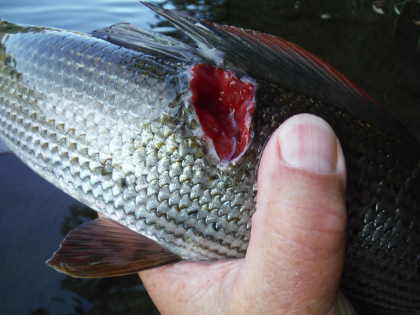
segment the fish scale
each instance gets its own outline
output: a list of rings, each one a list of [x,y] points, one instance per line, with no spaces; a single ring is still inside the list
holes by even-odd
[[[273,104],[273,98],[277,98],[279,102],[274,102],[276,109],[268,106],[261,110],[264,112],[256,115],[261,118],[261,129],[268,134],[280,119],[275,116],[288,117],[297,113],[306,112],[321,116],[331,124],[341,141],[347,162],[348,174],[348,190],[347,194],[348,214],[348,242],[342,286],[350,297],[388,308],[395,308],[395,305],[416,309],[415,297],[420,295],[418,283],[418,251],[414,248],[420,248],[418,218],[408,215],[418,201],[418,187],[420,187],[419,163],[409,161],[409,158],[402,160],[395,157],[400,153],[393,148],[397,143],[404,140],[389,134],[389,130],[379,130],[373,125],[363,120],[350,118],[348,113],[335,106],[326,106],[315,100],[308,101],[303,97],[297,97],[287,93],[281,94],[277,88],[271,94],[269,85],[266,91],[258,91]],[[273,125],[266,123],[271,120],[277,122]],[[397,269],[401,271],[394,274]]]
[[[159,99],[154,95],[136,99],[138,94],[155,87],[156,82],[143,75],[152,66],[142,61],[141,66],[132,61],[139,56],[91,38],[85,38],[77,45],[78,36],[67,33],[45,31],[5,36],[2,41],[8,55],[13,56],[12,66],[7,62],[1,64],[0,78],[1,86],[0,134],[5,138],[8,146],[41,175],[77,199],[134,230],[142,233],[189,259],[212,259],[224,257],[238,257],[243,255],[249,236],[248,216],[239,218],[242,214],[238,211],[236,221],[228,210],[231,204],[237,204],[236,189],[247,192],[247,183],[224,195],[226,200],[223,205],[211,196],[210,190],[226,190],[233,183],[216,172],[212,172],[202,150],[189,151],[190,146],[202,147],[201,139],[185,132],[177,133],[172,131],[180,128],[165,108],[161,117],[143,117],[136,107],[153,108]],[[242,212],[252,212],[252,202],[245,202],[248,197],[242,194]],[[162,122],[173,124],[172,130],[167,128],[162,135]],[[167,90],[171,81],[165,81],[159,90]],[[226,240],[236,239],[233,243],[226,242],[225,231],[233,235]],[[223,226],[225,232],[215,231],[214,224],[217,220],[220,231]],[[27,101],[29,90],[34,95],[32,103]],[[123,93],[117,86],[124,86],[130,93]],[[113,61],[104,61],[105,51],[112,52],[106,58]],[[159,192],[167,190],[167,196],[163,198]],[[12,70],[15,74],[15,80],[8,75]],[[192,126],[182,126],[182,130],[188,130]],[[173,101],[164,97],[163,103]],[[198,225],[195,218],[201,218]],[[106,83],[116,81],[116,85]]]
[[[256,171],[263,148],[270,136],[281,123],[293,115],[304,112],[319,115],[331,124],[341,142],[346,157],[348,173],[347,198],[348,217],[346,258],[341,286],[349,297],[386,309],[420,310],[420,218],[418,214],[420,178],[420,148],[417,140],[364,93],[331,67],[297,46],[266,34],[197,21],[154,8],[194,40],[197,46],[140,30],[124,24],[93,32],[94,36],[49,29],[20,27],[0,22],[0,135],[20,158],[42,176],[75,198],[128,228],[153,240],[185,260],[209,260],[244,257],[249,240],[252,215],[255,211]],[[213,66],[225,78],[237,76],[235,83],[256,89],[249,144],[237,159],[228,161],[220,160],[214,145],[217,138],[209,140],[203,129],[197,109],[204,104],[193,104],[192,77],[197,74],[196,64],[205,64],[210,74]],[[213,83],[211,78],[205,78],[204,84]],[[249,131],[242,126],[241,133]],[[237,128],[236,120],[231,125]]]

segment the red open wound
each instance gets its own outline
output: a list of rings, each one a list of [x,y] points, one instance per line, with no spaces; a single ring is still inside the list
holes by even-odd
[[[246,149],[251,139],[251,127],[252,115],[255,110],[255,96],[256,88],[254,84],[240,79],[232,72],[206,64],[197,64],[192,69],[192,78],[190,82],[190,86],[192,93],[192,102],[202,127],[205,136],[211,140],[218,156],[221,161],[231,161],[240,156]]]

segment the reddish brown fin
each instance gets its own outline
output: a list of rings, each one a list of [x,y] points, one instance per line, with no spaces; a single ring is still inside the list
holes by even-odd
[[[154,241],[133,231],[114,221],[106,218],[98,218],[98,219],[85,223],[69,233],[63,241],[60,247],[47,262],[47,264],[57,270],[73,277],[88,278],[100,278],[120,276],[130,274],[150,268],[178,261],[180,258],[158,244]]]

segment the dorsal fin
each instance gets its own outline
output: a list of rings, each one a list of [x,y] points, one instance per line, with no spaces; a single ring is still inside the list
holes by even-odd
[[[203,21],[199,21],[191,17],[182,16],[175,12],[162,9],[150,3],[142,3],[168,20],[176,27],[192,38],[201,49],[204,45],[208,49],[219,49],[223,55],[223,66],[238,73],[243,73],[255,79],[279,84],[283,87],[298,91],[334,104],[342,103],[344,98],[355,98],[366,101],[371,102],[370,97],[344,76],[329,65],[297,45],[269,34]]]
[[[222,68],[231,70],[240,75],[247,75],[256,80],[257,84],[272,83],[284,88],[319,100],[342,109],[352,114],[354,118],[373,123],[388,135],[396,137],[404,133],[404,141],[396,141],[396,145],[400,147],[398,151],[405,161],[416,162],[414,156],[407,151],[412,150],[420,154],[420,148],[418,140],[396,119],[389,114],[386,110],[342,74],[326,63],[297,45],[271,35],[259,32],[197,20],[191,17],[182,16],[177,13],[162,9],[155,5],[141,2],[146,6],[169,21],[177,28],[194,40],[198,47],[198,51],[204,58],[208,57],[205,51],[218,50],[223,55]]]
[[[305,75],[312,70],[321,78],[329,82],[330,85],[335,88],[348,90],[348,93],[361,96],[370,99],[369,95],[357,86],[341,73],[314,55],[295,44],[270,34],[263,33],[251,30],[243,29],[232,26],[223,25],[219,25],[212,23],[213,26],[219,29],[239,37],[249,45],[263,46],[267,50],[271,52],[274,57],[275,55],[276,62],[283,61],[276,67],[278,68],[285,69],[283,63],[287,64],[288,63],[293,64],[294,68],[302,67],[302,70],[305,71]],[[306,88],[308,83],[306,77],[305,82]],[[254,47],[256,50],[261,48]],[[273,73],[276,73],[275,68]],[[276,81],[280,79],[275,78]]]
[[[70,232],[63,241],[60,247],[47,262],[47,264],[57,270],[73,277],[90,278],[99,278],[120,276],[134,273],[142,270],[159,266],[180,260],[180,258],[150,239],[129,229],[118,223],[108,218],[101,217],[95,220],[83,224]]]
[[[126,48],[142,52],[151,52],[156,55],[157,54],[179,60],[195,60],[194,50],[188,45],[183,43],[183,42],[156,32],[150,32],[128,23],[119,23],[108,27],[91,32],[92,36],[96,37]]]

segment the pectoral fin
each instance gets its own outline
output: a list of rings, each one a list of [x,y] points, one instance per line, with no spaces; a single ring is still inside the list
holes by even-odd
[[[104,218],[98,218],[98,219],[85,223],[69,233],[63,241],[60,247],[47,262],[47,264],[57,270],[73,277],[86,278],[100,278],[120,276],[130,274],[150,268],[178,261],[180,258],[150,239],[129,229],[122,225],[110,219]]]

